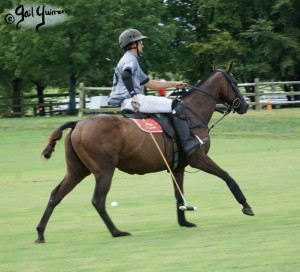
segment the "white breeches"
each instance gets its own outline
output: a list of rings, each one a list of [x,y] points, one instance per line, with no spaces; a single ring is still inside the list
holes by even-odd
[[[146,96],[142,94],[137,94],[138,100],[141,106],[140,107],[140,112],[147,113],[171,113],[172,111],[172,101],[174,100],[165,97],[155,96]],[[134,111],[134,110],[131,105],[132,98],[130,98],[124,100],[121,105],[121,110],[125,109]]]

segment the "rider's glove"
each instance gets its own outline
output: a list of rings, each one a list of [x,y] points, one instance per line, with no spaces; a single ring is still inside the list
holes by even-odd
[[[137,96],[133,96],[132,99],[131,104],[135,112],[139,112],[140,106],[141,106],[138,100],[138,97]]]

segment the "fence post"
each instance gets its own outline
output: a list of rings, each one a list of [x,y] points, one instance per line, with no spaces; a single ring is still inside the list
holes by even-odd
[[[80,83],[79,88],[80,91],[79,94],[80,101],[79,102],[78,116],[80,119],[83,115],[85,106],[85,90],[84,83]]]
[[[256,106],[255,109],[257,110],[261,110],[262,107],[261,106],[259,102],[260,98],[259,87],[259,78],[255,78],[254,80],[255,86],[254,85],[255,97]]]

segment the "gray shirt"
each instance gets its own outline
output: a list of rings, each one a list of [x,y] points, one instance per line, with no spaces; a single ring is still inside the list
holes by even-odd
[[[108,99],[109,104],[117,105],[121,104],[124,99],[132,97],[125,86],[122,79],[122,73],[127,69],[132,72],[132,77],[134,89],[137,94],[141,94],[142,92],[140,86],[148,82],[149,80],[148,76],[143,72],[139,65],[137,57],[129,51],[127,51],[120,60],[115,70],[113,81],[113,85],[111,93]]]

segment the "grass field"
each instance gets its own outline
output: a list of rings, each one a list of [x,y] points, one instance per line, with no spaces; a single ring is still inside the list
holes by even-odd
[[[45,161],[39,157],[51,132],[59,125],[74,118],[67,117],[43,118],[0,119],[0,272],[93,271],[108,271],[112,272],[129,271],[161,272],[176,271],[196,271],[225,272],[234,271],[273,272],[300,271],[300,155],[300,109],[282,109],[267,111],[250,111],[245,116],[230,115],[211,131],[212,145],[210,156],[236,179],[246,196],[255,213],[255,217],[249,217],[242,214],[239,206],[222,180],[188,167],[185,180],[185,195],[189,203],[198,207],[198,211],[187,213],[188,220],[197,224],[197,228],[188,229],[179,227],[176,222],[173,190],[169,174],[164,172],[141,176],[125,174],[117,171],[107,202],[117,201],[120,206],[107,208],[115,224],[122,230],[131,232],[133,237],[112,238],[90,202],[93,193],[94,181],[92,176],[88,177],[69,194],[57,208],[51,218],[45,233],[46,243],[37,245],[33,243],[36,238],[35,228],[39,221],[47,202],[51,191],[62,178],[65,172],[65,165],[63,151],[63,141],[60,141],[51,160]],[[220,115],[216,113],[212,121],[216,121]]]

